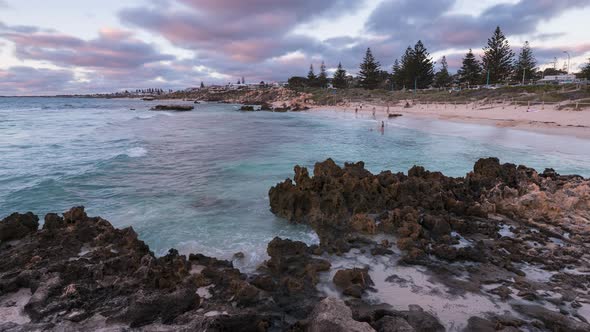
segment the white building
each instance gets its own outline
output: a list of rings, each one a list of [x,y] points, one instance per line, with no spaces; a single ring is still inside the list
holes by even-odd
[[[569,74],[565,74],[567,75],[548,75],[537,82],[540,83],[545,83],[564,84],[575,83],[577,80],[575,75]]]

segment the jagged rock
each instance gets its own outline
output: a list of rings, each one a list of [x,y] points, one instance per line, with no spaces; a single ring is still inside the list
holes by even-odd
[[[0,221],[0,243],[2,242],[14,240],[19,239],[31,233],[36,231],[39,225],[38,221],[38,217],[31,212],[28,212],[25,214],[14,213]]]
[[[385,316],[378,320],[374,325],[376,331],[381,332],[415,332],[416,330],[404,319],[400,317],[394,316]]]
[[[424,311],[420,306],[414,305],[410,305],[408,311],[399,312],[404,319],[418,332],[444,332],[445,330],[444,326],[438,321],[438,319],[431,314]]]
[[[328,297],[321,301],[314,309],[311,315],[308,330],[310,332],[370,332],[375,331],[369,324],[362,322],[355,321],[352,317],[352,313],[350,308],[345,303],[340,300]]]
[[[465,327],[464,332],[494,332],[497,330],[495,324],[489,320],[479,317],[470,317],[468,320],[468,324],[466,328]]]
[[[513,307],[518,311],[530,317],[540,320],[545,326],[553,331],[566,331],[577,332],[590,331],[590,324],[573,319],[558,312],[552,311],[541,306],[537,305],[515,304]]]
[[[30,299],[21,308],[32,322],[0,324],[1,329],[20,331],[55,329],[68,330],[103,329],[123,330],[161,324],[157,330],[167,331],[186,330],[265,330],[271,327],[280,330],[290,329],[298,320],[306,318],[320,299],[314,286],[318,279],[318,272],[329,269],[329,263],[312,257],[306,244],[278,239],[268,247],[272,262],[268,271],[260,273],[252,282],[229,262],[196,254],[185,257],[172,248],[166,256],[156,257],[131,228],[117,229],[100,217],[88,217],[83,207],[75,207],[61,215],[46,214],[44,228],[38,229],[37,217],[31,214],[21,215],[15,214],[3,221],[3,225],[25,230],[9,233],[21,238],[16,241],[0,244],[0,297],[24,289],[30,289]],[[279,281],[291,277],[300,288],[295,295],[278,287]]]
[[[358,298],[362,297],[362,292],[374,284],[368,273],[367,269],[355,268],[351,269],[338,270],[334,276],[333,281],[335,285],[342,289],[344,294]]]

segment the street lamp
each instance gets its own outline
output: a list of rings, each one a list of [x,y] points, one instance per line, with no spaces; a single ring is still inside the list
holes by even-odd
[[[568,74],[569,74],[570,64],[570,59],[571,59],[570,55],[568,51],[563,51],[563,53],[567,54],[568,58],[567,73]]]

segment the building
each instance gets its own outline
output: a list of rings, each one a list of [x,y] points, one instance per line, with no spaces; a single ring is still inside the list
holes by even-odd
[[[548,75],[543,78],[536,83],[543,84],[565,84],[576,83],[577,81],[576,76],[572,74],[568,74],[564,75]]]

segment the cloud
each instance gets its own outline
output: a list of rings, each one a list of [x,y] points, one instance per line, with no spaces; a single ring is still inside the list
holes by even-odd
[[[0,75],[14,84],[12,88],[4,81],[0,87],[0,93],[42,91],[44,82],[47,90],[55,91],[59,88],[69,91],[100,92],[147,87],[180,88],[198,85],[200,81],[215,83],[233,82],[244,75],[249,82],[266,81],[282,81],[293,75],[306,75],[310,62],[317,68],[322,60],[332,69],[340,62],[349,72],[355,74],[368,46],[385,69],[389,71],[394,59],[400,56],[408,45],[414,45],[419,38],[438,59],[445,52],[452,71],[459,66],[466,49],[471,48],[477,54],[498,24],[508,36],[525,37],[531,41],[539,64],[544,64],[563,54],[561,46],[537,49],[534,42],[563,37],[563,33],[539,33],[539,25],[568,11],[590,6],[590,0],[566,0],[562,1],[536,0],[505,1],[472,15],[456,13],[457,0],[381,0],[368,18],[359,36],[343,35],[325,39],[318,30],[317,35],[301,35],[294,32],[302,25],[322,26],[321,22],[349,16],[368,8],[368,0],[355,1],[343,0],[157,0],[121,10],[116,15],[125,29],[101,29],[95,38],[85,39],[72,34],[28,25],[8,25],[0,22],[0,49],[14,49],[14,56],[21,60],[36,60],[57,70],[16,67],[1,69]],[[567,47],[573,58],[586,54],[590,49],[588,44]],[[142,41],[143,32],[150,33],[152,42]],[[167,41],[161,46],[173,49],[164,53],[158,44],[163,39]],[[184,54],[182,59],[167,53]],[[512,44],[515,51],[521,46]],[[28,81],[31,89],[24,88]]]
[[[70,66],[92,68],[120,68],[127,69],[136,68],[149,63],[166,60],[174,60],[172,56],[159,53],[154,46],[137,39],[133,38],[133,34],[127,31],[108,29],[101,30],[98,38],[90,40],[85,40],[75,37],[58,33],[43,32],[35,28],[29,28],[30,32],[24,32],[13,27],[10,32],[0,33],[0,37],[7,39],[15,44],[17,58],[22,59],[47,61],[62,66]]]
[[[65,70],[39,69],[21,66],[19,67],[13,67],[6,69],[0,69],[0,95],[23,95],[46,94],[58,94],[70,91],[74,92],[79,88],[72,84],[74,77],[73,71]]]
[[[390,44],[411,45],[418,39],[422,39],[431,50],[443,50],[447,48],[468,47],[481,48],[496,26],[500,26],[506,35],[534,35],[540,22],[559,16],[566,11],[590,6],[590,0],[566,0],[560,1],[538,0],[521,0],[513,4],[505,3],[491,6],[478,15],[451,14],[451,10],[455,4],[455,0],[424,0],[418,6],[414,0],[386,0],[375,9],[366,24],[367,31],[388,36]]]
[[[290,32],[298,25],[329,13],[342,15],[358,8],[364,1],[357,1],[352,5],[347,0],[286,0],[279,3],[273,0],[254,0],[250,1],[234,0],[178,0],[177,4],[186,6],[182,9],[164,9],[160,7],[139,7],[122,10],[119,16],[121,21],[128,25],[141,28],[161,35],[178,47],[195,49],[199,52],[204,53],[203,57],[220,56],[229,60],[245,63],[255,63],[301,49],[314,49],[316,41],[312,38],[294,35]]]

